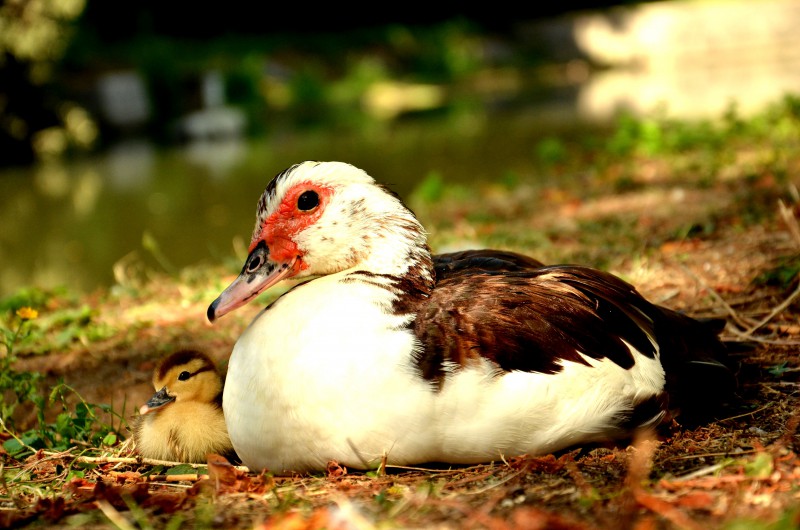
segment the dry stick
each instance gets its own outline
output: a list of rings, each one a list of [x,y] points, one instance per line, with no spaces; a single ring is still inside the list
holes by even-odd
[[[749,336],[767,323],[791,305],[800,294],[800,281],[797,286],[790,296],[777,306],[764,318],[749,329],[744,332],[744,336]],[[800,249],[800,227],[796,218],[792,210],[785,205],[783,201],[779,201],[779,211],[789,231],[798,247]]]
[[[800,341],[787,340],[775,339],[768,339],[761,337],[755,337],[748,335],[744,332],[738,330],[734,328],[729,328],[729,331],[734,335],[741,338],[746,339],[750,342],[755,342],[765,344],[784,345],[782,346],[800,345]]]
[[[776,316],[781,313],[792,304],[797,297],[800,296],[800,281],[797,286],[790,296],[772,310],[767,316],[743,333],[744,336],[749,337],[753,333],[766,324]]]
[[[107,501],[102,499],[97,501],[97,506],[110,521],[116,527],[121,530],[135,530],[135,527],[123,516]]]
[[[748,328],[751,325],[735,311],[722,297],[701,278],[683,264],[679,263],[679,267],[688,275],[700,284],[731,316],[737,324],[744,328]]]
[[[160,465],[172,467],[180,465],[188,465],[194,468],[208,465],[205,463],[193,463],[170,461],[145,458],[125,457],[101,457],[73,456],[68,451],[62,452],[51,452],[43,451],[45,455],[53,457],[67,457],[72,456],[75,461],[82,463],[116,463],[131,464]],[[232,466],[237,470],[247,472],[251,471],[245,466]]]
[[[82,463],[116,463],[131,464],[144,463],[144,459],[140,460],[132,457],[93,457],[78,455],[73,455],[70,451],[56,452],[43,451],[42,453],[51,459],[72,457],[76,461]]]
[[[753,411],[738,415],[717,420],[717,422],[721,422],[739,418],[755,414],[764,410],[774,405],[775,404],[771,402]]]
[[[496,471],[489,471],[477,475],[473,475],[453,481],[449,481],[446,485],[447,489],[448,488],[454,489],[460,486],[474,482],[485,480],[493,477]]]
[[[463,469],[444,469],[430,468],[410,466],[396,465],[392,464],[387,464],[386,467],[388,469],[393,469],[413,471],[428,472],[438,474],[453,474],[465,471]]]
[[[206,474],[177,474],[175,475],[152,475],[148,477],[148,480],[152,482],[193,482],[210,477]]]
[[[513,479],[526,472],[528,469],[522,469],[510,475],[505,477],[497,482],[476,490],[460,492],[463,494],[466,495],[472,495],[481,494],[491,490]]]
[[[794,299],[800,296],[800,281],[798,285],[789,297],[771,311],[767,316],[752,327],[744,332],[744,336],[749,336],[767,323],[773,318],[782,312],[793,303]],[[779,201],[779,211],[784,221],[798,248],[800,248],[800,226],[791,208],[788,208],[783,201]]]
[[[729,451],[725,452],[701,453],[686,455],[679,455],[670,457],[662,460],[662,463],[668,462],[674,460],[685,460],[701,458],[724,456],[728,457],[754,454],[758,452],[757,450],[742,450],[741,452],[733,453]]]
[[[0,484],[8,495],[10,496],[13,502],[17,509],[22,509],[23,505],[21,501],[17,495],[12,495],[10,489],[7,484],[4,471],[5,465],[4,463],[0,463]]]
[[[753,333],[762,327],[792,304],[797,297],[800,296],[800,281],[792,294],[780,304],[773,309],[770,313],[760,321],[753,325],[749,324],[742,318],[738,314],[716,291],[706,284],[703,280],[682,264],[680,264],[681,268],[688,274],[695,278],[728,312],[740,327],[746,328],[745,331],[734,330],[733,334],[743,338],[751,338]],[[779,344],[792,344],[782,341],[778,341]],[[764,340],[760,342],[768,342]]]
[[[730,465],[730,462],[722,462],[708,466],[707,466],[680,476],[676,477],[672,482],[683,482],[704,476],[710,474],[714,473]]]

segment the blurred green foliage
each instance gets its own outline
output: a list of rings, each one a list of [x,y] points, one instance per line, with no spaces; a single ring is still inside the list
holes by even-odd
[[[797,141],[800,137],[800,96],[788,93],[781,100],[770,106],[763,112],[751,118],[743,119],[738,112],[736,105],[732,104],[720,119],[712,120],[680,120],[668,117],[664,111],[645,118],[638,118],[628,113],[623,113],[617,118],[613,132],[609,137],[605,147],[612,156],[622,157],[634,155],[650,156],[680,154],[690,150],[723,151],[726,143],[747,138],[770,139],[776,142]]]
[[[62,154],[71,150],[89,148],[94,144],[97,131],[86,110],[75,102],[61,82],[61,62],[76,27],[76,22],[85,7],[85,0],[65,0],[59,1],[31,0],[0,3],[0,155],[0,164],[28,163],[36,158]]]
[[[536,146],[536,156],[541,163],[547,166],[552,166],[556,164],[564,162],[568,156],[568,148],[562,140],[556,137],[548,137],[541,140]]]
[[[421,202],[426,203],[435,203],[442,199],[444,195],[446,184],[441,174],[434,171],[428,174],[415,188],[411,196],[411,203]]]
[[[474,22],[457,16],[432,25],[389,23],[351,27],[346,31],[265,30],[261,33],[236,33],[220,25],[218,34],[204,39],[187,37],[183,27],[156,25],[158,11],[128,6],[118,13],[97,1],[13,2],[0,8],[0,27],[35,27],[47,24],[50,30],[38,37],[39,55],[27,57],[13,31],[0,38],[4,58],[0,62],[0,76],[14,76],[14,68],[28,72],[23,83],[4,98],[9,104],[0,106],[0,133],[6,141],[26,146],[25,160],[0,159],[0,163],[18,162],[101,147],[132,131],[163,141],[179,140],[178,120],[202,106],[199,85],[203,76],[213,71],[223,77],[226,104],[241,110],[246,119],[246,135],[263,135],[286,125],[356,127],[393,118],[408,110],[416,111],[451,104],[442,94],[415,90],[420,86],[442,87],[462,81],[487,66],[508,65],[523,66],[539,59],[530,53],[508,50],[500,55],[488,52],[487,34]],[[95,83],[105,72],[138,72],[147,90],[149,117],[146,124],[122,128],[105,121],[98,104]],[[382,108],[373,106],[376,86],[389,83],[395,92],[383,91]],[[393,109],[386,110],[386,97],[393,98]],[[38,115],[47,111],[47,120]]]
[[[364,101],[373,84],[388,81],[423,83],[449,83],[475,72],[485,61],[477,27],[466,21],[456,20],[429,27],[410,27],[393,24],[353,29],[347,32],[265,32],[260,36],[223,33],[213,39],[195,40],[146,31],[127,39],[109,43],[103,41],[98,30],[87,23],[80,26],[64,60],[75,71],[93,71],[100,65],[115,64],[117,69],[130,69],[142,75],[147,87],[152,111],[147,130],[157,138],[172,139],[176,120],[199,107],[188,86],[210,71],[221,73],[224,80],[226,103],[244,111],[249,135],[260,135],[286,122],[308,126],[323,124],[358,126],[375,118]]]

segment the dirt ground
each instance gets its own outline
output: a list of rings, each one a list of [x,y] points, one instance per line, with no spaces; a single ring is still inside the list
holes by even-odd
[[[536,189],[537,203],[528,201],[535,191],[480,189],[485,216],[477,223],[456,202],[414,208],[431,231],[431,245],[438,250],[486,244],[522,250],[548,262],[586,260],[605,266],[634,284],[649,300],[699,316],[727,317],[726,340],[750,342],[752,349],[732,355],[738,368],[739,400],[715,420],[698,425],[672,424],[658,433],[613,446],[582,447],[552,455],[514,458],[485,465],[462,467],[389,468],[380,473],[355,472],[332,463],[326,473],[281,478],[249,472],[218,462],[174,479],[166,468],[136,461],[124,444],[106,459],[96,455],[84,477],[65,480],[65,470],[80,463],[79,451],[55,454],[40,451],[20,462],[1,454],[4,468],[0,492],[0,526],[70,528],[147,528],[208,527],[231,528],[423,528],[688,529],[721,528],[787,529],[800,527],[800,378],[800,311],[797,279],[782,283],[765,279],[800,254],[796,204],[788,199],[783,186],[767,182],[766,213],[753,222],[743,217],[742,192],[756,193],[763,184],[734,182],[706,189],[669,186],[658,193],[650,188],[578,199],[554,189]],[[205,350],[224,367],[235,340],[261,306],[253,303],[211,325],[205,319],[206,306],[233,277],[233,270],[205,269],[174,278],[158,276],[129,281],[115,296],[103,291],[65,304],[84,303],[96,309],[94,320],[114,331],[106,339],[74,342],[58,350],[23,357],[17,368],[42,372],[51,385],[62,377],[90,403],[110,403],[130,419],[152,393],[150,378],[157,359],[181,347]],[[517,232],[539,230],[547,244],[502,244],[500,228]],[[587,237],[585,222],[605,223],[612,218],[626,220],[625,232],[610,224]],[[699,226],[713,218],[713,226],[706,230],[688,230],[676,238],[676,227]],[[13,485],[13,473],[25,470],[32,486]],[[44,496],[32,485],[59,484]]]

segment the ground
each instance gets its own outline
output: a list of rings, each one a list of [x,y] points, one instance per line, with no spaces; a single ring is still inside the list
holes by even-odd
[[[725,317],[728,322],[723,338],[750,347],[732,355],[739,380],[738,400],[716,418],[693,426],[676,421],[662,430],[615,445],[576,448],[553,455],[517,457],[479,466],[459,467],[386,468],[364,474],[331,463],[325,473],[284,477],[253,473],[215,460],[197,469],[142,462],[130,451],[125,425],[110,446],[38,451],[17,457],[1,453],[0,526],[105,528],[204,527],[247,528],[451,528],[674,529],[726,528],[787,529],[800,527],[799,349],[800,311],[796,302],[800,235],[795,183],[800,179],[797,161],[783,161],[777,178],[765,165],[754,171],[718,171],[711,183],[644,159],[632,171],[612,164],[590,178],[577,173],[578,185],[527,184],[523,178],[511,184],[447,188],[434,196],[415,195],[409,201],[430,232],[431,246],[439,251],[476,246],[493,246],[527,252],[547,262],[582,262],[605,268],[632,282],[650,300],[697,317]],[[129,421],[153,390],[150,379],[156,360],[180,347],[197,347],[224,365],[238,335],[267,299],[263,298],[211,325],[205,320],[206,307],[236,274],[235,266],[199,267],[172,277],[142,270],[126,270],[115,288],[79,297],[49,296],[39,308],[37,339],[21,348],[15,369],[43,373],[50,387],[62,378],[88,403],[109,403]],[[87,306],[85,322],[75,330],[47,317]],[[20,409],[16,412],[18,429],[35,419]]]

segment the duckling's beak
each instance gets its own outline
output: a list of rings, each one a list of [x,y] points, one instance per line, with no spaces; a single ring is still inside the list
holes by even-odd
[[[298,271],[300,262],[295,256],[287,261],[275,261],[269,258],[269,249],[263,241],[255,247],[248,257],[239,276],[231,283],[209,307],[207,311],[207,318],[211,322],[245,304],[281,280],[295,275]]]
[[[175,396],[168,395],[167,387],[165,386],[158,391],[139,409],[140,415],[144,415],[168,404],[176,400]]]

